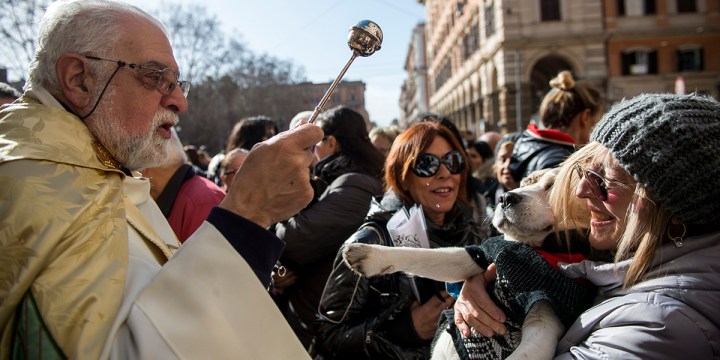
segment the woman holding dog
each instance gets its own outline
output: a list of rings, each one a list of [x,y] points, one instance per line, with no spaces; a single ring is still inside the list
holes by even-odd
[[[556,358],[611,359],[641,358],[646,359],[707,359],[720,357],[720,313],[716,310],[720,299],[720,188],[720,103],[709,97],[700,95],[644,94],[616,105],[601,120],[591,134],[591,143],[570,157],[565,165],[576,167],[574,194],[585,201],[591,213],[589,240],[594,249],[613,250],[615,263],[585,262],[566,265],[563,269],[567,276],[587,278],[600,289],[595,306],[585,311],[568,330],[557,346]],[[456,324],[467,335],[471,326],[486,336],[504,332],[502,312],[488,299],[484,284],[493,277],[489,273],[467,280],[455,307]],[[555,186],[566,186],[572,179]]]
[[[444,284],[420,278],[411,278],[405,274],[396,274],[367,278],[355,274],[342,260],[342,247],[338,253],[319,306],[318,329],[318,352],[327,359],[429,359],[430,342],[436,332],[441,312],[452,306],[454,299],[444,291]],[[467,204],[466,184],[469,171],[462,146],[449,129],[434,121],[416,123],[397,137],[392,146],[385,165],[386,194],[373,202],[365,223],[344,244],[358,242],[394,246],[386,227],[389,219],[400,209],[408,209],[417,204],[421,206],[427,227],[430,248],[471,245],[479,243],[486,237],[479,220],[482,216]]]

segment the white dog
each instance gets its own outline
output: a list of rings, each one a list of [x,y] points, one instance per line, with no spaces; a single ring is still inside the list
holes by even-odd
[[[509,282],[522,283],[511,274],[532,272],[527,266],[538,266],[537,261],[547,264],[540,257],[528,255],[527,251],[534,252],[525,244],[535,247],[541,246],[545,238],[555,231],[564,230],[565,224],[556,224],[549,202],[549,191],[559,170],[555,169],[532,175],[528,185],[504,194],[496,208],[493,223],[504,235],[504,240],[499,237],[488,240],[484,244],[492,242],[503,246],[513,246],[508,250],[486,250],[495,254],[483,259],[482,245],[465,248],[449,248],[427,249],[359,244],[349,244],[343,252],[344,261],[355,271],[366,276],[382,275],[400,271],[440,281],[458,282],[483,272],[487,264],[495,262],[497,266],[497,277],[495,294],[499,301],[506,304],[508,336],[500,338],[485,338],[473,331],[472,339],[462,339],[470,348],[481,349],[483,353],[479,358],[495,357],[521,359],[549,359],[553,357],[557,342],[564,331],[564,327],[549,300],[556,300],[553,296],[542,295],[530,304],[517,304],[512,302],[519,298],[534,297],[540,285],[568,281],[556,270],[551,278],[532,280],[531,289],[518,296],[516,290],[507,290]],[[453,340],[458,340],[458,332],[440,331],[433,349],[433,359],[473,357],[467,350],[455,347]],[[584,289],[582,305],[590,305],[595,291]],[[569,305],[575,316],[585,309],[576,309],[576,304]],[[528,265],[527,258],[539,258],[534,265]],[[454,327],[453,319],[449,319],[449,326]],[[502,259],[494,258],[498,253]],[[513,265],[520,262],[524,264],[518,266]],[[502,265],[503,261],[512,265]],[[559,309],[567,310],[560,305]]]

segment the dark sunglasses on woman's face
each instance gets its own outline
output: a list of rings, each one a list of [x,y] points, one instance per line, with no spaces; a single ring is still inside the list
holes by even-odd
[[[459,151],[454,150],[449,152],[440,158],[433,154],[427,153],[422,153],[418,155],[412,168],[414,174],[420,177],[430,177],[435,175],[439,169],[441,163],[445,165],[445,166],[451,174],[460,174],[464,169],[464,159],[462,155]]]

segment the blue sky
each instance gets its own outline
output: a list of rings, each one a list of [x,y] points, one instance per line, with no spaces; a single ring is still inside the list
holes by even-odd
[[[356,59],[345,75],[344,80],[359,80],[366,83],[366,107],[372,120],[381,125],[386,125],[400,114],[398,102],[402,82],[407,76],[403,68],[412,30],[419,23],[424,21],[425,8],[415,0],[308,0],[304,1],[274,0],[230,1],[226,0],[170,0],[176,2],[201,4],[222,23],[226,36],[239,35],[244,43],[256,53],[266,53],[304,67],[306,77],[313,82],[330,82],[334,79],[351,56],[351,52],[347,45],[347,36],[350,28],[360,20],[367,19],[376,22],[383,30],[384,38],[381,50],[369,57]],[[150,12],[160,3],[152,3],[145,0],[125,0]]]

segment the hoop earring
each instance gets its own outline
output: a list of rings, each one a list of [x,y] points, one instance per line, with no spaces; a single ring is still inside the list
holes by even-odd
[[[668,228],[668,236],[675,244],[676,248],[680,248],[684,245],[683,244],[684,237],[686,233],[686,225],[681,223],[682,227],[682,234],[680,234],[680,236],[675,237],[671,235],[670,230],[670,225]]]

